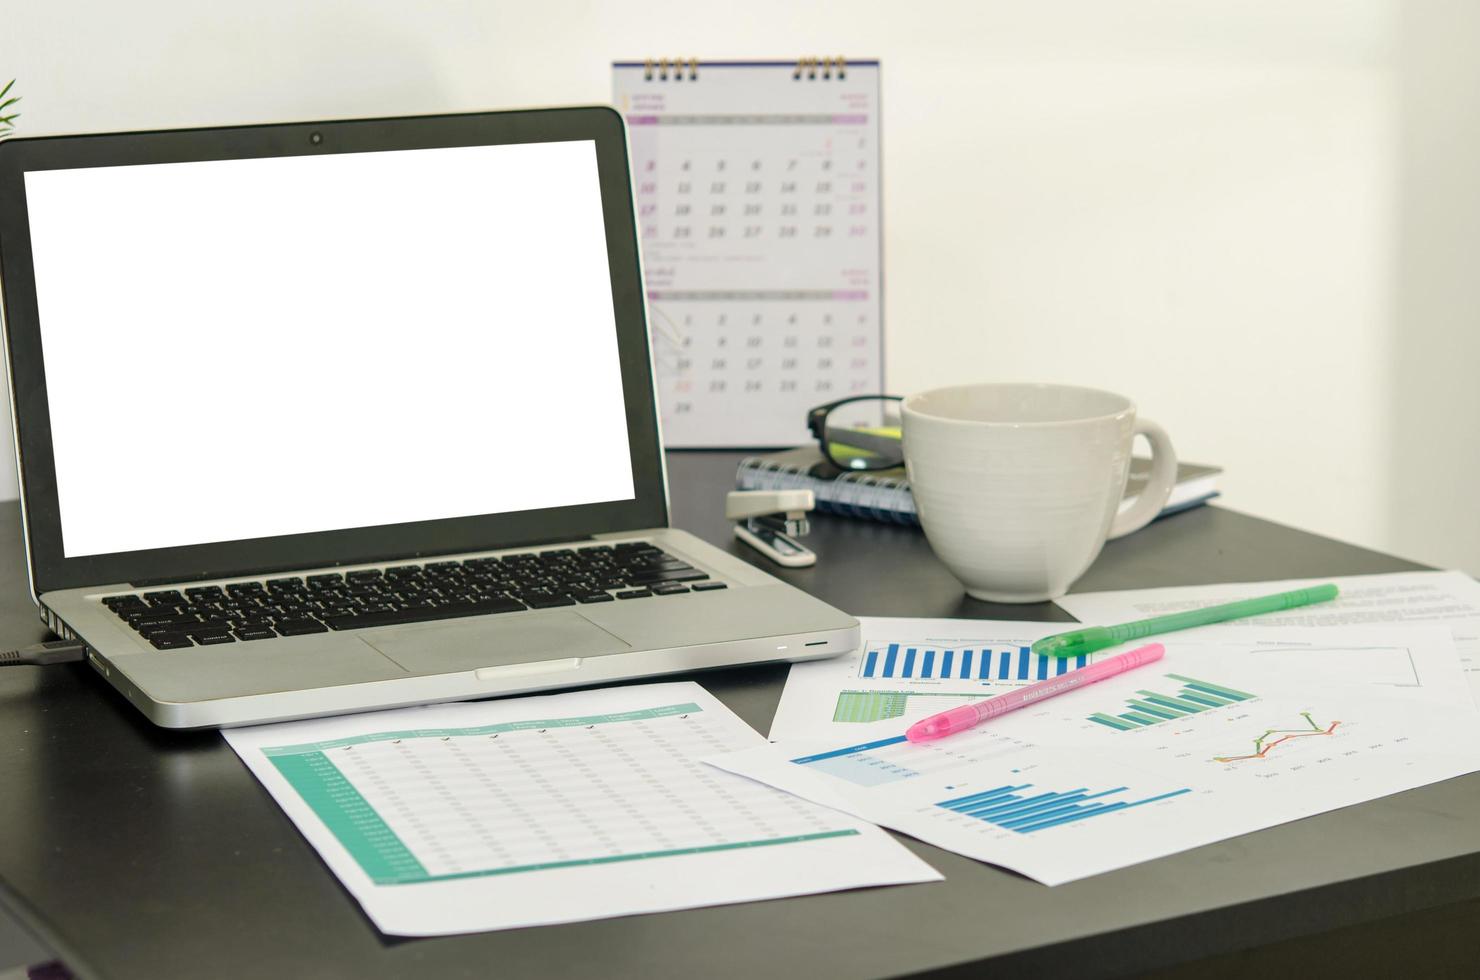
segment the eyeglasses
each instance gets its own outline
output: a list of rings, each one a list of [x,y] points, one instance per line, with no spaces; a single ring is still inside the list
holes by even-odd
[[[900,415],[901,396],[872,395],[849,397],[808,410],[807,428],[818,441],[824,457],[839,469],[857,471],[876,471],[900,466],[903,462]]]

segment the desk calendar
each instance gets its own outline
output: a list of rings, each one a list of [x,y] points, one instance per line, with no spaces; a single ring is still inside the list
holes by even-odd
[[[671,447],[792,446],[806,440],[805,411],[846,395],[882,391],[879,63],[805,59],[785,62],[620,61],[614,65],[614,102],[627,121],[665,444]]]

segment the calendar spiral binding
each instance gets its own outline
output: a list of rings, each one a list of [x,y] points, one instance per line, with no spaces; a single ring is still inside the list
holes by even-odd
[[[846,60],[843,56],[829,57],[800,57],[793,72],[793,80],[815,80],[819,78],[829,80],[835,77],[839,80],[845,80],[847,76]]]
[[[645,58],[644,63],[644,77],[645,81],[662,80],[684,81],[685,70],[689,81],[698,81],[699,60],[695,58],[678,58],[672,59],[666,58]]]
[[[844,472],[834,477],[818,474],[819,465],[825,469],[828,464],[808,461],[791,461],[783,458],[750,456],[742,459],[737,470],[737,488],[745,490],[813,490],[817,511],[843,516],[917,527],[919,518],[908,481],[900,477]],[[808,455],[806,449],[791,451],[780,456]]]
[[[698,81],[700,62],[696,57],[684,58],[644,58],[644,80],[649,81]],[[798,58],[792,74],[793,80],[847,80],[847,58],[840,56],[803,56]]]

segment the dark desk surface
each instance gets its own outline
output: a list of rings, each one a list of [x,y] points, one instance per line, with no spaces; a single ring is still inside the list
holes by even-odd
[[[948,877],[943,884],[879,889],[535,929],[423,940],[383,938],[217,734],[157,731],[84,666],[0,670],[0,877],[19,916],[44,935],[79,973],[118,978],[290,976],[690,976],[851,977],[991,968],[994,975],[1111,976],[1165,969],[1207,977],[1248,967],[1251,947],[1265,947],[1279,964],[1379,963],[1360,952],[1364,939],[1390,952],[1404,943],[1372,940],[1402,922],[1405,937],[1434,929],[1414,916],[1449,917],[1450,934],[1472,936],[1480,884],[1480,775],[1457,779],[1053,889],[908,839],[907,844]],[[1167,519],[1107,548],[1079,590],[1394,571],[1415,565],[1210,506]],[[1067,620],[1052,604],[1010,608],[967,600],[915,530],[820,517],[811,542],[823,558],[815,568],[778,574],[854,614]],[[720,512],[738,454],[673,454],[669,463],[675,523],[751,559],[732,539]],[[44,635],[26,595],[16,506],[0,504],[0,642],[6,650]],[[764,733],[786,676],[783,665],[707,673],[696,678]]]

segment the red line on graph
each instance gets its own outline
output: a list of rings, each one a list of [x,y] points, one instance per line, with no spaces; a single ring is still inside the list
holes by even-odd
[[[1293,739],[1316,736],[1330,736],[1342,722],[1338,720],[1333,722],[1323,731],[1316,725],[1307,713],[1301,713],[1313,729],[1308,731],[1288,731],[1270,730],[1255,740],[1256,751],[1251,754],[1236,756],[1215,756],[1214,761],[1227,763],[1257,759],[1264,759],[1276,746]],[[1264,739],[1274,734],[1280,734],[1281,737],[1265,744]]]

